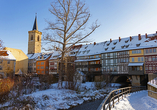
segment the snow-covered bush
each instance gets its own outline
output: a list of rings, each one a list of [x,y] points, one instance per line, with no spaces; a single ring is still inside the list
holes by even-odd
[[[157,85],[157,77],[155,78],[149,82],[152,84]]]

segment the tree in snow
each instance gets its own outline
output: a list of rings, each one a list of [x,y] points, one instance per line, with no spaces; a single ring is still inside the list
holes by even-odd
[[[81,0],[55,0],[51,3],[51,7],[49,10],[53,15],[56,19],[56,21],[45,21],[48,23],[48,27],[46,28],[47,32],[47,34],[45,34],[43,38],[44,42],[42,43],[46,44],[50,44],[48,48],[47,49],[43,47],[43,49],[48,50],[56,50],[56,49],[61,52],[60,66],[59,79],[58,87],[61,88],[62,86],[62,71],[64,66],[63,66],[65,62],[64,61],[65,57],[70,50],[71,47],[76,44],[83,43],[87,43],[88,41],[84,39],[86,38],[94,32],[100,25],[97,24],[97,21],[96,21],[88,28],[86,28],[88,22],[91,15],[87,7],[86,7],[84,2],[81,2]],[[53,34],[49,33],[52,32]]]
[[[0,40],[0,50],[3,50],[4,46],[3,47],[3,42],[4,41]]]

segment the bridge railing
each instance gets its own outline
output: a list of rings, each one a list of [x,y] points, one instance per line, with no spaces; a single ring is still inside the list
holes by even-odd
[[[123,100],[123,97],[125,97],[132,92],[137,92],[141,90],[146,90],[146,87],[144,86],[140,87],[142,86],[138,87],[127,87],[114,90],[109,93],[100,105],[97,110],[107,110],[107,109],[111,110],[112,107],[114,107],[115,103],[119,102],[122,98]]]

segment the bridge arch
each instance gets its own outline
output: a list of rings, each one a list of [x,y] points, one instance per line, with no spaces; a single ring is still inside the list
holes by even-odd
[[[130,77],[126,75],[121,75],[123,76],[113,76],[113,78],[111,82],[114,83],[119,83],[123,85],[125,86],[123,87],[127,86],[130,86],[131,84],[131,79],[130,81],[131,78]]]

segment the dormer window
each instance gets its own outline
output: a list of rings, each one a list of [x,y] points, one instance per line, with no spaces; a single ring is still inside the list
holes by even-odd
[[[83,51],[83,55],[85,52],[87,51]]]
[[[107,49],[109,48],[105,48],[105,51],[109,50]]]
[[[121,46],[122,50],[125,46]]]
[[[87,55],[90,51],[89,49],[87,52]]]
[[[126,40],[125,43],[128,43],[129,40]]]
[[[86,49],[88,46],[85,47],[85,48]]]
[[[116,47],[112,47],[112,50],[116,49],[114,48]]]
[[[78,56],[81,52],[80,50],[78,53]]]
[[[106,45],[109,46],[111,44],[109,43]]]
[[[138,47],[139,47],[141,43],[135,45]]]
[[[115,45],[118,43],[116,42],[112,43]]]
[[[126,45],[126,48],[130,47],[128,46],[130,45]]]

